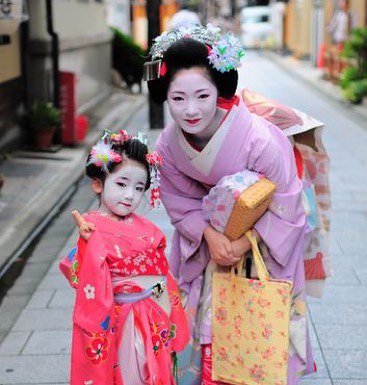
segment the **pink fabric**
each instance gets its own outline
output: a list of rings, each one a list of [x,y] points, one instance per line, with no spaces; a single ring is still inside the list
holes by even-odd
[[[260,116],[278,127],[283,130],[288,128],[297,124],[302,124],[302,119],[290,108],[273,100],[266,98],[263,96],[247,89],[242,90],[242,98],[250,112]]]
[[[205,271],[210,258],[206,243],[203,239],[203,232],[209,224],[204,215],[202,207],[202,201],[207,192],[206,186],[214,186],[224,177],[247,169],[262,174],[275,183],[277,187],[269,209],[255,225],[266,247],[265,262],[271,275],[276,278],[291,280],[293,284],[293,295],[301,301],[305,301],[305,278],[303,257],[308,229],[307,219],[302,203],[302,184],[298,177],[291,143],[281,130],[263,118],[251,113],[241,100],[239,105],[231,115],[231,122],[225,121],[229,126],[209,173],[204,173],[192,163],[180,144],[177,125],[173,122],[164,129],[157,142],[157,149],[165,161],[161,168],[161,184],[162,200],[176,230],[173,238],[170,265],[171,271],[178,279],[180,287],[186,298],[185,310],[189,318],[193,341],[181,356],[185,370],[180,371],[183,382],[193,370],[198,374],[196,356],[197,348],[195,344],[198,339],[202,345],[211,343],[211,328],[210,317],[204,319],[199,311],[201,305],[203,289],[207,283],[205,279]],[[296,385],[303,374],[313,372],[313,360],[311,348],[305,338],[299,351],[294,352],[289,360],[289,385]],[[307,334],[306,322],[300,327],[303,335]],[[191,379],[191,384],[198,384],[201,378]]]
[[[174,381],[171,372],[171,352],[183,350],[188,340],[189,336],[187,321],[181,303],[177,285],[169,273],[165,274],[172,313],[168,317],[163,309],[150,298],[131,304],[114,304],[114,292],[123,290],[122,287],[113,288],[109,263],[120,256],[116,252],[116,245],[122,250],[129,250],[130,255],[149,255],[151,247],[157,251],[165,238],[160,230],[150,222],[134,214],[127,221],[115,221],[97,214],[90,214],[85,217],[87,221],[94,223],[97,227],[87,242],[79,238],[76,254],[65,258],[60,264],[60,269],[76,290],[76,298],[73,317],[73,333],[71,375],[70,385],[93,383],[101,385],[124,384],[118,362],[117,353],[123,334],[122,332],[125,320],[130,311],[134,312],[136,326],[142,334],[146,353],[149,378],[148,385],[173,385]],[[133,291],[138,291],[142,289],[135,286]]]

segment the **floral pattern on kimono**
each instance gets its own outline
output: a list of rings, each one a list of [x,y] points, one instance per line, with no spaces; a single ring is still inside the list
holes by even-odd
[[[186,147],[179,130],[174,121],[164,129],[157,142],[157,151],[166,159],[161,169],[161,189],[163,202],[175,228],[170,261],[171,270],[178,279],[181,290],[185,293],[186,303],[186,311],[189,317],[192,336],[191,344],[188,348],[196,358],[197,340],[202,344],[210,343],[211,337],[210,318],[205,317],[202,310],[206,303],[205,292],[209,291],[206,270],[210,258],[206,245],[203,241],[203,233],[208,224],[202,213],[202,199],[208,192],[208,186],[215,186],[221,178],[246,169],[260,173],[276,183],[277,190],[273,198],[273,204],[264,216],[256,223],[255,227],[262,237],[266,250],[263,254],[269,271],[274,278],[291,280],[294,285],[293,293],[304,302],[305,273],[302,259],[308,226],[304,209],[302,205],[302,185],[298,177],[291,143],[279,129],[262,118],[251,113],[241,101],[239,106],[233,106],[218,130],[200,153],[195,153],[186,142]],[[297,353],[293,354],[289,359],[289,384],[296,384],[303,373],[314,372],[313,359],[306,326],[304,331],[305,339],[306,360]],[[182,383],[189,383],[185,376]],[[201,382],[199,377],[192,384]],[[192,360],[194,368],[198,364]]]
[[[143,218],[133,214],[125,221],[117,221],[95,213],[90,213],[84,217],[88,221],[94,223],[96,227],[88,241],[79,238],[77,246],[60,264],[61,271],[76,290],[76,297],[73,316],[73,333],[70,384],[96,384],[100,385],[123,384],[173,385],[175,381],[172,372],[171,352],[182,350],[188,342],[189,332],[185,314],[181,304],[178,286],[168,270],[168,266],[164,254],[165,238],[162,232],[150,222]],[[120,369],[119,359],[121,355],[120,348],[129,331],[140,334],[144,351],[143,357],[145,361],[142,378],[131,379],[128,374]],[[115,293],[134,293],[144,289],[137,280],[145,275],[157,282],[164,277],[169,303],[169,314],[151,297],[132,303],[115,303]],[[126,321],[131,314],[134,318],[134,330],[125,327]],[[157,267],[161,269],[161,274],[157,274]],[[143,271],[138,268],[144,266]]]

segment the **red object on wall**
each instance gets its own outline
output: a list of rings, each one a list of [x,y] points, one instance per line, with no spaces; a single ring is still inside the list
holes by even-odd
[[[68,145],[74,145],[82,142],[85,138],[89,125],[87,117],[83,115],[76,116],[77,107],[76,98],[76,75],[72,72],[60,71],[60,103],[61,115],[62,137],[62,143]]]
[[[76,112],[76,77],[75,73],[62,71],[60,73],[60,103],[61,115],[62,137],[62,144],[72,145],[77,143],[76,136],[75,124]]]

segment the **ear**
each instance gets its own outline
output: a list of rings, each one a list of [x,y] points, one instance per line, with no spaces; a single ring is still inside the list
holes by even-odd
[[[102,181],[96,178],[92,180],[91,185],[93,191],[97,194],[101,194],[103,191],[103,185]]]

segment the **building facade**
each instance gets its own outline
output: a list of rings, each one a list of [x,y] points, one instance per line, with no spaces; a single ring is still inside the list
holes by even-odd
[[[54,96],[53,55],[55,51],[52,44],[52,35],[57,36],[59,43],[58,63],[60,71],[66,71],[74,73],[76,77],[76,106],[77,112],[82,112],[90,108],[108,95],[110,89],[111,67],[111,33],[108,25],[107,0],[25,0],[28,7],[29,20],[15,33],[5,39],[0,37],[0,149],[14,148],[14,142],[18,142],[17,148],[28,135],[21,135],[19,124],[19,117],[22,105],[29,106],[35,100],[52,101]],[[48,17],[53,23],[54,32],[50,32],[47,21]],[[7,4],[20,2],[18,0],[7,0]]]
[[[337,0],[289,0],[286,5],[285,20],[284,44],[292,53],[297,58],[301,58],[311,59],[315,65],[317,56],[321,44],[329,45],[331,41],[330,35],[328,31],[328,25],[337,6]],[[367,25],[367,0],[349,0],[349,7],[353,22],[353,27],[363,26]]]

